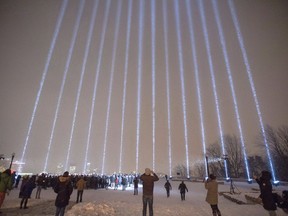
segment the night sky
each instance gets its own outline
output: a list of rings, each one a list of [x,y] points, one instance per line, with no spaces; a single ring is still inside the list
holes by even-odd
[[[170,168],[181,164],[186,165],[187,159],[190,166],[203,158],[203,144],[207,146],[219,140],[219,113],[223,134],[240,136],[239,121],[248,155],[263,152],[257,143],[261,127],[254,99],[257,98],[264,126],[268,124],[275,128],[288,124],[288,62],[288,2],[284,0],[264,0],[236,1],[220,0],[190,1],[190,6],[185,0],[173,1],[112,0],[110,5],[108,0],[92,1],[69,0],[62,20],[59,24],[60,15],[65,1],[55,0],[1,0],[0,5],[0,144],[0,153],[9,157],[15,151],[15,161],[25,160],[24,172],[42,172],[48,157],[46,172],[56,172],[58,164],[63,164],[63,170],[71,165],[76,166],[76,172],[82,172],[84,168],[84,161],[91,163],[90,170],[100,173],[143,171],[146,166],[167,174]],[[213,1],[217,6],[224,39],[221,43],[213,6]],[[229,6],[229,1],[234,6],[240,29],[240,33],[236,31]],[[247,69],[248,65],[256,95],[253,95]],[[95,2],[97,7],[94,25],[91,24]],[[191,31],[187,7],[190,11],[193,33]],[[206,24],[207,35],[204,34],[203,17]],[[226,49],[226,60],[223,54],[223,42]],[[75,32],[78,17],[80,28]],[[78,16],[81,8],[81,2],[83,7],[82,16]],[[247,63],[243,57],[243,49],[247,57]],[[62,80],[66,71],[65,86]],[[129,5],[132,1],[130,20]],[[239,43],[240,34],[244,47]],[[216,109],[215,94],[219,110]],[[237,114],[235,110],[235,100],[237,104]],[[230,69],[230,78],[226,70]],[[155,11],[151,6],[154,1]],[[231,89],[231,81],[235,95]],[[92,106],[94,110],[91,116]]]

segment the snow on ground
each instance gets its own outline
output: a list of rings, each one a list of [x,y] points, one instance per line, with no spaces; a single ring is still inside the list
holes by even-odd
[[[66,216],[133,216],[142,215],[142,189],[139,187],[139,195],[133,195],[133,188],[128,188],[126,191],[109,189],[107,190],[103,189],[95,190],[90,189],[84,191],[83,202],[76,204],[76,189],[72,194],[69,205],[66,210]],[[154,216],[208,216],[212,215],[209,204],[205,202],[206,192],[203,182],[185,182],[189,191],[186,195],[186,201],[181,201],[178,189],[179,181],[170,181],[172,186],[171,196],[167,199],[164,187],[165,180],[161,179],[155,183],[154,194]],[[259,195],[259,192],[254,190],[259,188],[255,183],[251,184],[234,182],[236,187],[235,192],[240,192],[240,194],[230,194],[230,183],[219,184],[219,190],[220,194],[224,194],[228,199],[221,195],[219,197],[219,207],[223,216],[241,216],[245,215],[254,216],[262,216],[269,215],[260,204],[256,204],[246,199],[245,195],[256,199]],[[19,209],[20,201],[18,197],[19,189],[12,190],[5,200],[1,210],[5,216],[51,216],[55,214],[55,209],[54,202],[56,195],[51,188],[46,190],[42,190],[41,199],[35,199],[35,189],[28,203],[29,209]],[[273,188],[281,195],[282,190],[288,190],[287,186],[281,186]],[[277,209],[277,215],[280,216],[288,215],[281,209]],[[236,204],[239,203],[245,204]]]

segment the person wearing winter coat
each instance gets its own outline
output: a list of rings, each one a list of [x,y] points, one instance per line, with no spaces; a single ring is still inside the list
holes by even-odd
[[[170,197],[170,190],[172,190],[172,187],[168,179],[164,185],[165,190],[166,189],[167,198]]]
[[[142,198],[143,204],[143,216],[146,216],[147,207],[147,203],[149,207],[149,215],[152,216],[153,216],[153,198],[154,182],[159,180],[158,176],[151,170],[149,168],[145,168],[145,173],[140,176],[140,179],[143,183],[143,194]]]
[[[36,178],[36,176],[33,176],[27,180],[27,182],[22,185],[20,194],[22,199],[20,203],[20,209],[22,209],[22,208],[26,209],[28,208],[27,205],[28,199],[31,198],[31,195],[34,188],[36,188],[36,182],[35,184]],[[24,207],[23,205],[24,203]]]
[[[6,194],[9,190],[12,190],[13,182],[12,183],[11,171],[10,169],[6,169],[5,171],[0,174],[0,209],[4,201]]]
[[[134,187],[134,195],[138,195],[138,187],[139,181],[137,176],[136,176],[133,181]]]
[[[79,201],[82,202],[83,193],[85,188],[86,188],[86,180],[85,182],[84,178],[82,174],[79,180],[78,180],[76,184],[77,192],[77,198],[76,202],[78,203]]]
[[[185,199],[185,193],[188,192],[188,189],[185,183],[184,182],[183,180],[179,185],[178,190],[180,190],[181,201],[184,201]]]
[[[55,216],[64,216],[66,206],[69,204],[70,197],[73,191],[73,187],[70,180],[69,173],[67,170],[63,175],[59,177],[56,184],[54,188],[54,192],[58,194],[57,195],[55,202],[56,209],[56,213]]]
[[[212,174],[210,174],[208,179],[205,182],[205,189],[207,190],[206,201],[207,202],[209,203],[212,209],[212,212],[213,216],[221,216],[221,213],[218,207],[218,184],[216,180],[216,176],[215,176]]]
[[[272,188],[271,179],[272,177],[270,172],[268,171],[262,171],[261,173],[261,177],[259,178],[255,176],[254,177],[254,178],[259,185],[260,189],[260,197],[262,200],[263,205],[264,209],[268,211],[270,216],[276,216],[276,211],[277,207],[275,202],[273,193],[272,192]]]

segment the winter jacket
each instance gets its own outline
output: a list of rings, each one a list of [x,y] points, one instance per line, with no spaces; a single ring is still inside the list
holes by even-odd
[[[0,192],[6,192],[7,190],[11,190],[12,188],[12,177],[7,174],[7,173],[4,172],[0,174]]]
[[[69,203],[70,197],[73,191],[73,188],[69,177],[60,176],[57,183],[56,184],[54,188],[54,192],[58,194],[57,195],[55,202],[55,206],[58,207],[64,207],[68,205]]]
[[[263,205],[264,209],[269,210],[269,211],[276,210],[276,204],[274,198],[274,196],[272,192],[272,185],[270,181],[270,180],[260,177],[260,179],[255,179],[258,184],[259,184],[260,188],[260,193],[261,191],[260,197],[262,200]]]
[[[30,198],[33,190],[36,187],[35,178],[30,178],[23,186],[21,189],[20,193],[22,198]]]
[[[153,196],[154,182],[159,180],[158,176],[154,173],[153,177],[152,175],[147,175],[145,174],[141,175],[141,177],[140,178],[143,183],[143,196]]]
[[[178,188],[180,191],[180,193],[185,193],[187,191],[188,193],[188,189],[185,183],[180,183],[179,187]]]
[[[81,191],[85,190],[83,189],[86,188],[86,181],[82,178],[80,178],[77,182],[76,184],[77,190]]]
[[[209,181],[205,181],[205,188],[207,189],[206,202],[207,202],[211,205],[215,205],[218,204],[218,184],[216,180],[207,180]]]

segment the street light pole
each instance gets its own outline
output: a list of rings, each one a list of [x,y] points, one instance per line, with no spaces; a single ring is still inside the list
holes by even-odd
[[[210,174],[209,169],[208,156],[207,155],[205,156],[206,160],[206,165],[208,177],[209,177]]]
[[[13,161],[15,156],[15,153],[12,153],[11,161],[10,164],[9,168],[11,171]]]

